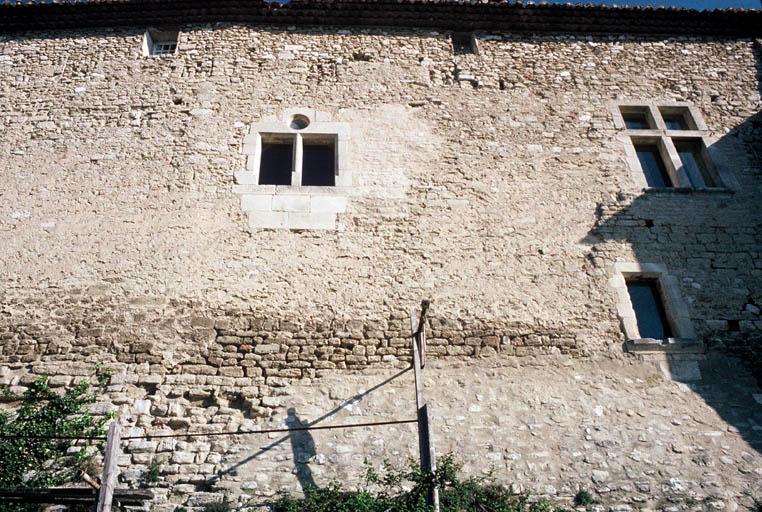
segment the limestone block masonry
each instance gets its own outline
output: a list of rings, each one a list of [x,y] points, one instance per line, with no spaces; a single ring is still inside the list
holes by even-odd
[[[159,467],[154,510],[199,509],[227,493],[236,504],[257,504],[280,491],[299,492],[307,474],[318,484],[358,481],[363,461],[402,460],[417,452],[411,426],[315,433],[310,440],[276,436],[182,437],[182,432],[241,432],[319,420],[325,423],[410,417],[409,308],[431,298],[426,392],[433,404],[439,451],[457,450],[474,476],[495,467],[495,480],[535,491],[568,506],[579,487],[594,491],[604,510],[742,510],[758,495],[762,474],[762,397],[747,369],[722,353],[747,356],[762,343],[762,288],[760,40],[703,37],[473,34],[478,53],[453,51],[450,33],[419,29],[181,25],[176,53],[155,58],[142,55],[144,27],[0,34],[0,381],[20,393],[39,374],[61,387],[92,375],[96,364],[111,366],[113,374],[95,412],[117,412],[127,435],[174,433],[180,437],[124,443],[119,485],[140,486],[152,465]],[[733,186],[720,189],[644,189],[610,105],[647,101],[649,105],[687,104],[702,114],[712,157],[732,175]],[[628,354],[613,269],[618,265],[654,265],[670,277],[671,293],[683,301],[677,315],[707,354]],[[258,185],[257,136],[284,131],[296,113],[331,126],[337,141],[336,187]]]

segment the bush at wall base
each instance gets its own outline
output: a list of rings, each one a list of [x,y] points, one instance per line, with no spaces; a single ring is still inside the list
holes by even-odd
[[[555,507],[546,501],[530,503],[528,494],[516,494],[502,486],[487,484],[485,478],[469,478],[461,481],[459,474],[461,467],[451,454],[440,459],[437,469],[433,474],[422,472],[412,460],[407,469],[399,470],[385,464],[381,475],[371,468],[366,471],[365,484],[359,491],[343,491],[338,484],[334,483],[324,488],[314,488],[306,490],[304,499],[284,496],[272,505],[272,512],[430,512],[431,508],[426,503],[426,496],[435,484],[439,489],[441,512],[479,511],[484,512],[555,512]]]

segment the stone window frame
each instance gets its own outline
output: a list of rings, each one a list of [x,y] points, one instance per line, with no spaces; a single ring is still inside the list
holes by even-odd
[[[723,160],[713,148],[716,138],[711,136],[700,110],[690,102],[626,100],[611,102],[610,107],[615,128],[620,131],[619,139],[624,143],[626,162],[636,187],[646,192],[685,192],[694,191],[727,193],[737,188],[737,182],[727,167],[722,164]],[[675,139],[697,140],[702,145],[702,155],[710,175],[717,185],[712,187],[693,187],[682,163],[674,143]],[[659,150],[663,163],[673,187],[650,187],[647,182],[635,149],[636,142],[655,143]],[[643,109],[655,128],[643,129],[630,129],[626,127],[622,112],[623,108]],[[660,112],[669,109],[687,110],[688,116],[687,120],[690,130],[668,130]]]
[[[678,280],[668,273],[666,266],[655,263],[620,262],[613,263],[612,274],[609,284],[617,294],[617,313],[626,337],[625,348],[632,352],[666,351],[673,352],[703,352],[703,344],[698,340],[685,302],[680,291]],[[662,305],[673,336],[662,340],[641,337],[639,331],[635,314],[627,287],[627,280],[647,279],[656,281]]]
[[[255,186],[258,191],[275,193],[282,192],[293,193],[300,190],[326,194],[345,194],[352,184],[352,173],[348,163],[348,151],[350,134],[349,125],[345,123],[332,121],[330,114],[313,109],[298,107],[293,107],[283,111],[280,116],[272,116],[252,125],[248,135],[243,139],[242,153],[246,159],[245,170],[235,173],[236,183],[240,185]],[[301,186],[303,161],[302,156],[303,136],[335,136],[336,167],[335,172],[335,186]],[[259,177],[263,135],[286,135],[294,137],[294,155],[291,185],[259,185]],[[290,125],[296,116],[305,116],[310,122],[305,128],[295,128]]]
[[[241,207],[247,216],[249,229],[332,230],[343,230],[338,216],[346,212],[353,189],[353,175],[350,165],[349,151],[350,133],[349,124],[334,121],[329,113],[305,107],[290,107],[277,115],[266,117],[252,125],[242,144],[241,151],[245,159],[245,169],[234,172],[235,180],[232,191],[239,195]],[[332,136],[335,141],[335,182],[333,186],[301,186],[302,140],[303,135]],[[264,135],[293,136],[295,141],[294,159],[290,185],[259,185],[259,175],[262,147],[262,137]],[[300,127],[295,121],[303,122],[305,116],[310,123],[305,127]]]

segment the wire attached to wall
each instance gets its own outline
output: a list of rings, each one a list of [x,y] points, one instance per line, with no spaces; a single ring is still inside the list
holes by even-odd
[[[250,431],[211,432],[207,433],[197,432],[164,434],[129,436],[121,437],[121,440],[154,439],[163,438],[188,437],[206,437],[250,435],[276,433],[283,433],[301,431],[322,430],[341,429],[417,423],[418,419],[408,419],[404,420],[393,420],[378,422],[369,422],[348,424],[317,426],[286,428],[266,429]],[[37,439],[102,441],[107,439],[106,436],[48,436],[26,435],[0,435],[0,439]]]

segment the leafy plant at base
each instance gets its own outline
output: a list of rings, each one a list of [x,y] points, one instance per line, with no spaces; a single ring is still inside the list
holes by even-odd
[[[595,500],[592,494],[588,491],[584,489],[580,489],[577,493],[574,498],[574,505],[578,507],[586,507],[595,504]]]
[[[555,512],[555,507],[548,501],[543,499],[532,504],[529,509],[529,512]]]
[[[528,494],[515,494],[503,486],[487,484],[485,478],[469,478],[462,481],[458,475],[461,468],[452,455],[447,455],[440,460],[436,471],[432,473],[423,472],[412,460],[407,469],[398,470],[385,463],[381,475],[372,468],[367,469],[365,477],[365,487],[357,491],[344,491],[334,482],[324,488],[306,489],[304,498],[284,496],[272,505],[272,512],[431,512],[431,508],[426,503],[426,498],[435,485],[439,490],[441,512],[554,512],[554,507],[545,500],[528,506]],[[377,488],[374,493],[369,488]]]
[[[154,484],[159,481],[160,473],[160,465],[157,460],[152,460],[147,470],[143,476],[143,483],[147,485]]]
[[[74,480],[79,469],[87,466],[96,451],[82,442],[74,439],[51,439],[47,437],[99,437],[105,434],[104,426],[112,416],[96,417],[89,412],[89,406],[95,402],[95,396],[91,394],[88,381],[80,381],[60,396],[49,387],[47,375],[36,379],[19,399],[20,404],[15,412],[0,412],[0,436],[6,437],[0,444],[0,488],[30,488],[49,487],[64,484]],[[35,505],[0,505],[0,510],[36,510]],[[98,369],[96,374],[99,384],[104,385],[108,379],[108,373]],[[15,436],[39,436],[42,438],[19,437]],[[11,396],[6,388],[5,397]],[[69,451],[73,446],[80,449]],[[86,441],[92,445],[96,441]]]
[[[203,509],[203,512],[231,512],[232,508],[230,504],[226,498],[221,501],[206,504]]]

